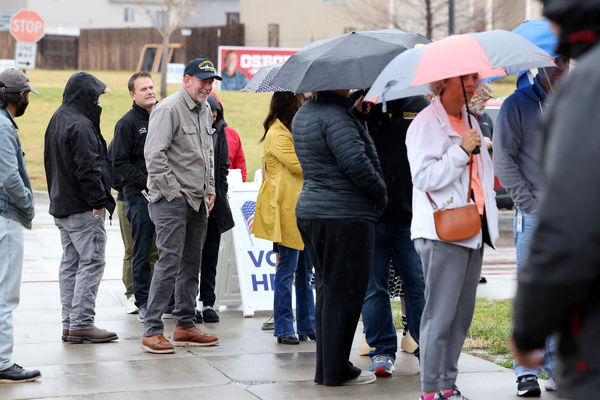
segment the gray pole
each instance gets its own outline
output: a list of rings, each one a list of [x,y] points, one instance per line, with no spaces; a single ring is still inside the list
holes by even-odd
[[[449,0],[449,11],[448,29],[449,35],[453,35],[455,32],[455,0]]]

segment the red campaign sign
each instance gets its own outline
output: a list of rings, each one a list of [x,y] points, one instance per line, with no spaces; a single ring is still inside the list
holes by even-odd
[[[256,72],[262,67],[283,62],[287,60],[290,56],[301,49],[295,48],[280,48],[258,47],[224,46],[219,46],[219,51],[218,68],[223,79],[220,83],[220,90],[241,90]]]

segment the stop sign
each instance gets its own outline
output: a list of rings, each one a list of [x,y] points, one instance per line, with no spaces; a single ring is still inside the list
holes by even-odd
[[[35,43],[44,36],[44,22],[40,16],[35,11],[27,10],[21,10],[11,17],[10,31],[17,41],[29,43]]]

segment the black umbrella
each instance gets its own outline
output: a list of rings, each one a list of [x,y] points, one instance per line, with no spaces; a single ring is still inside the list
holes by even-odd
[[[349,89],[364,89],[369,88],[383,68],[396,56],[402,52],[413,47],[417,44],[430,42],[427,38],[419,34],[405,32],[395,29],[373,31],[353,32],[339,36],[311,43],[293,55],[287,60],[273,80],[272,84],[296,93],[301,93],[313,91]]]

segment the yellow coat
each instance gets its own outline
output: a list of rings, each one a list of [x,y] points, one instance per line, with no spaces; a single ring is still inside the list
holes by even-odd
[[[266,177],[263,181],[257,199],[253,228],[253,232],[256,237],[265,239],[293,249],[304,250],[304,245],[297,225],[295,211],[296,203],[303,185],[302,170],[295,151],[291,133],[277,118],[268,129],[264,144],[264,152],[266,171]]]

